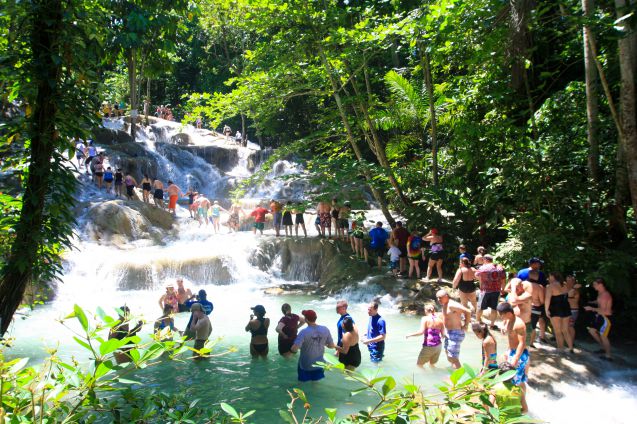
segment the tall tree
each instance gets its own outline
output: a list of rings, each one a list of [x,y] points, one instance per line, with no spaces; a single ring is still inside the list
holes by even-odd
[[[595,60],[589,40],[593,35],[590,29],[589,23],[585,22],[583,29],[584,61],[585,71],[586,96],[587,114],[587,137],[589,146],[588,163],[589,176],[593,182],[599,183],[599,142],[598,137],[599,115],[598,101],[597,80],[597,71],[595,65]],[[581,0],[583,13],[586,20],[590,20],[594,10],[594,0]]]

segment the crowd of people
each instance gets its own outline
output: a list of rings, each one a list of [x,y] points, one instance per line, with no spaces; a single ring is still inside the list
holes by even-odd
[[[523,268],[505,283],[506,275],[502,267],[493,263],[493,258],[487,254],[482,254],[483,263],[474,272],[480,284],[477,307],[467,299],[459,301],[452,299],[449,291],[444,289],[437,291],[436,298],[439,305],[426,304],[418,331],[405,335],[405,339],[421,337],[422,346],[415,365],[435,367],[443,351],[451,367],[456,369],[461,367],[460,355],[469,327],[481,345],[480,373],[494,376],[514,369],[514,374],[510,381],[500,384],[495,392],[496,401],[509,405],[518,405],[520,413],[527,413],[526,386],[531,360],[530,350],[540,341],[534,338],[535,326],[542,321],[551,321],[559,352],[565,340],[571,352],[573,341],[569,326],[574,318],[568,299],[575,298],[579,286],[573,279],[567,285],[558,273],[552,271],[546,281],[540,267],[542,263],[537,257],[530,260],[528,268]],[[324,369],[316,364],[324,361],[325,348],[330,349],[347,370],[353,370],[360,366],[363,360],[361,344],[366,347],[370,364],[380,364],[384,359],[388,324],[379,312],[380,303],[374,300],[367,305],[367,326],[361,336],[355,320],[349,313],[347,300],[338,300],[336,304],[336,333],[319,323],[316,311],[309,309],[295,315],[290,304],[284,303],[281,307],[282,315],[274,328],[277,338],[277,350],[281,356],[289,358],[298,353],[297,374],[299,381],[316,381],[324,378]],[[206,358],[205,344],[213,331],[209,316],[214,308],[203,289],[194,295],[179,277],[175,285],[168,284],[158,303],[162,314],[154,323],[155,336],[160,340],[173,340],[175,333],[193,342],[193,358],[199,360]],[[594,281],[593,286],[598,293],[596,304],[583,308],[595,313],[588,330],[603,348],[604,357],[610,358],[610,346],[608,338],[613,303],[602,278]],[[249,353],[255,359],[268,357],[269,351],[268,335],[271,325],[264,305],[255,305],[244,329],[249,333]],[[121,325],[114,328],[110,337],[123,339],[137,333],[143,324],[139,322],[130,329],[126,314],[130,312],[124,306]],[[185,312],[192,314],[183,332],[175,327],[173,315]],[[499,331],[506,336],[506,345],[499,349],[494,333]],[[118,360],[127,361],[126,348],[118,352]],[[495,281],[500,285],[496,295],[490,296],[492,285]],[[545,292],[544,303],[540,304],[535,290]],[[490,310],[489,320],[485,322],[480,311]],[[468,256],[461,256],[463,267],[467,265]]]
[[[172,109],[169,106],[171,105],[160,105],[156,107],[155,115],[156,117],[167,120],[172,121],[174,120]]]
[[[105,101],[102,104],[102,113],[103,117],[108,118],[117,118],[125,115],[126,111],[126,105],[124,101],[111,103]]]

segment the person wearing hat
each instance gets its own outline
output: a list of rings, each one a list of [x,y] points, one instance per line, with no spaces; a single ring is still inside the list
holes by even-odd
[[[198,303],[194,303],[191,307],[191,320],[189,327],[190,333],[194,335],[195,340],[194,345],[193,357],[196,359],[203,359],[203,354],[199,351],[204,348],[205,344],[209,337],[212,331],[211,323],[203,308],[202,304]]]
[[[297,372],[299,381],[317,381],[325,377],[323,368],[313,366],[317,362],[324,362],[324,356],[325,347],[333,349],[335,346],[329,329],[325,326],[316,324],[317,316],[316,312],[312,310],[303,310],[302,313],[308,326],[299,332],[295,341],[291,348],[291,352],[295,353],[300,350]]]
[[[160,309],[163,311],[166,305],[170,305],[174,313],[179,313],[178,303],[179,303],[177,295],[175,291],[172,283],[168,283],[166,286],[166,292],[160,297],[159,302]]]
[[[476,315],[477,322],[481,322],[483,312],[487,309],[491,309],[489,318],[491,330],[498,330],[495,325],[496,313],[496,309],[498,305],[501,291],[506,280],[506,273],[502,267],[493,263],[493,257],[488,254],[483,256],[484,264],[475,271],[475,277],[479,280],[480,291],[478,301],[478,309]]]
[[[201,289],[196,295],[192,295],[183,305],[186,311],[190,310],[195,303],[199,303],[202,307],[206,315],[210,315],[214,307],[212,303],[207,298],[207,294],[205,290]],[[186,329],[190,328],[193,318],[192,314],[188,323]],[[192,337],[191,333],[187,334]]]
[[[534,257],[528,260],[529,267],[521,269],[517,274],[517,278],[519,278],[523,281],[529,281],[529,275],[532,271],[536,271],[539,275],[537,283],[546,288],[547,280],[545,274],[540,270],[544,263],[540,258]]]
[[[267,334],[270,322],[270,318],[265,318],[266,311],[263,305],[257,305],[251,308],[253,312],[250,316],[250,320],[244,330],[251,333],[250,352],[253,358],[261,357],[266,358],[269,350],[268,343]]]

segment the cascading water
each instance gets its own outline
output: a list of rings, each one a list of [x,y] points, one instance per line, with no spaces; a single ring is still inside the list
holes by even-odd
[[[299,284],[315,284],[317,259],[301,250],[281,253],[270,230],[265,237],[255,236],[250,232],[214,234],[210,227],[200,226],[179,205],[177,235],[167,235],[161,243],[130,243],[118,246],[101,244],[86,236],[87,214],[80,217],[76,248],[65,255],[65,271],[54,300],[30,313],[28,319],[16,319],[9,332],[18,338],[8,355],[32,357],[36,362],[45,356],[44,346],[53,346],[60,343],[60,355],[86,355],[72,342],[72,335],[54,322],[69,313],[76,302],[92,312],[99,306],[113,313],[113,308],[127,304],[134,315],[147,321],[140,334],[151,334],[153,322],[161,313],[158,301],[165,284],[180,276],[193,291],[204,288],[215,307],[211,317],[214,337],[222,337],[217,349],[236,346],[238,350],[226,356],[199,363],[183,362],[161,364],[138,373],[136,377],[146,387],[190,393],[208,403],[229,402],[244,411],[256,408],[255,423],[279,422],[278,410],[286,407],[288,389],[300,386],[308,395],[315,414],[320,414],[323,407],[338,407],[340,416],[364,407],[371,399],[364,397],[349,398],[349,392],[355,387],[338,375],[329,373],[326,379],[317,384],[299,384],[296,380],[296,362],[278,357],[274,330],[282,302],[289,302],[297,313],[302,309],[315,309],[318,314],[318,323],[327,325],[334,334],[337,315],[334,308],[338,297],[349,299],[351,313],[363,334],[367,319],[366,303],[382,292],[376,274],[353,283],[337,296],[325,298],[309,295],[264,296],[264,288],[292,281]],[[610,375],[607,388],[556,381],[553,394],[529,388],[529,405],[537,418],[553,422],[622,422],[637,412],[637,389],[630,383],[614,384]],[[399,381],[413,381],[427,390],[448,376],[448,367],[443,357],[437,369],[418,370],[415,363],[422,339],[405,340],[404,336],[419,329],[419,318],[401,315],[388,295],[383,295],[380,312],[388,322],[387,349],[381,372],[393,375]],[[226,177],[198,156],[179,153],[168,142],[179,130],[172,124],[155,124],[155,129],[141,132],[138,140],[160,165],[162,176],[169,176],[184,188],[195,180],[211,193],[219,193]],[[244,331],[252,305],[263,304],[270,319],[270,354],[267,361],[251,361],[248,352],[249,335]],[[480,343],[469,334],[462,347],[461,360],[478,369],[480,362]],[[283,187],[277,182],[266,188],[255,188],[251,195],[256,198],[276,197]],[[85,182],[80,201],[95,201],[105,197]],[[303,171],[297,164],[284,163],[272,176]],[[230,174],[243,178],[250,174],[243,170],[244,163],[240,156],[239,163]],[[176,326],[183,330],[188,318],[188,313],[176,316]],[[310,237],[316,235],[309,214],[306,221]],[[366,358],[366,351],[363,345],[363,368],[374,368]],[[370,213],[367,218],[374,221],[383,217],[378,213]],[[498,335],[499,351],[507,342]],[[288,193],[292,199],[303,194],[299,192]],[[201,168],[201,174],[195,173],[194,168]],[[589,408],[581,408],[586,401]]]

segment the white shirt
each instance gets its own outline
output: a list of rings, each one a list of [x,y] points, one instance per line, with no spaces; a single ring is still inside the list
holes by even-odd
[[[391,246],[387,253],[390,255],[390,260],[393,261],[398,261],[400,257],[401,252],[400,249],[395,246]]]

